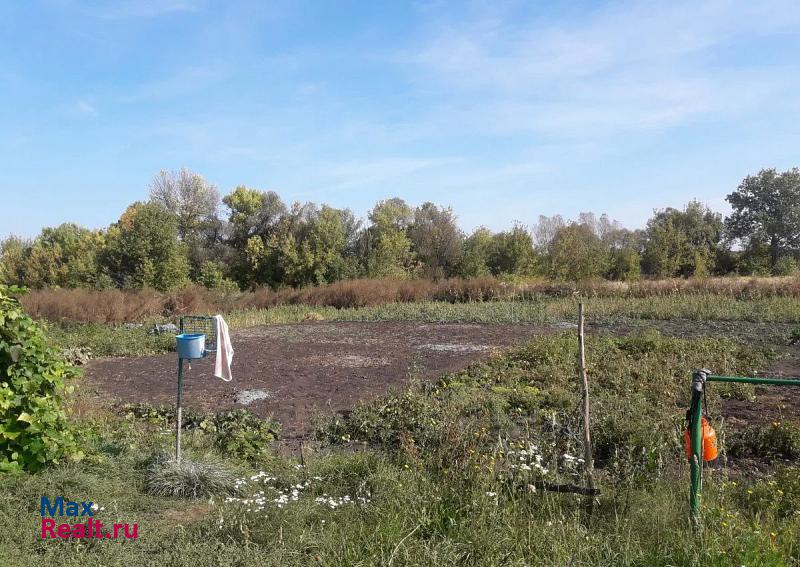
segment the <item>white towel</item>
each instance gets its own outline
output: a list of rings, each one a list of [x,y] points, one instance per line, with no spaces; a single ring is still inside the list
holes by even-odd
[[[216,346],[214,376],[226,381],[232,380],[231,366],[234,353],[230,338],[228,326],[220,314],[214,317],[217,343]]]

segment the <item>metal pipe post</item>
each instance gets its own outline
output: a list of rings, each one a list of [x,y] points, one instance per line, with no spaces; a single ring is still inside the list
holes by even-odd
[[[183,378],[184,371],[183,370],[183,359],[179,357],[178,360],[178,379],[177,392],[176,415],[176,462],[180,464],[181,458],[181,441],[182,419],[182,400]]]
[[[695,528],[699,526],[701,515],[702,471],[702,409],[703,393],[708,372],[704,370],[694,371],[692,383],[692,394],[689,418],[689,427],[691,443],[690,473],[691,479],[690,497],[691,517],[692,523]]]

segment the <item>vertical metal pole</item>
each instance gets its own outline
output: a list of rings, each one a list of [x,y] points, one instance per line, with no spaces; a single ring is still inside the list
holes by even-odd
[[[690,497],[691,519],[693,525],[696,529],[700,525],[701,515],[702,471],[702,406],[703,392],[708,371],[700,370],[694,372],[692,383],[692,394],[689,418],[689,427],[691,443],[690,473],[691,481]]]
[[[182,400],[183,378],[183,359],[178,355],[178,379],[177,388],[176,411],[176,447],[175,454],[176,462],[179,464],[181,460],[181,440],[182,418]],[[183,334],[184,330],[184,322],[183,317],[180,317],[179,330],[180,334]]]
[[[178,362],[178,379],[177,392],[176,415],[176,462],[179,464],[181,460],[181,441],[182,419],[182,400],[183,378],[183,359],[179,357]]]

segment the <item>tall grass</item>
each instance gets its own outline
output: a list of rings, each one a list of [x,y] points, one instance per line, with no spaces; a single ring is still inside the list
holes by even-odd
[[[471,279],[454,279],[435,282],[427,280],[354,280],[316,287],[275,291],[265,288],[243,293],[222,293],[194,287],[168,293],[161,293],[150,290],[134,291],[108,290],[101,291],[53,289],[33,291],[21,299],[26,309],[34,317],[57,321],[98,322],[112,324],[140,321],[189,313],[222,313],[296,305],[349,309],[418,302],[466,303],[505,301],[536,301],[576,297],[598,299],[642,299],[680,297],[716,297],[735,301],[792,300],[800,299],[800,277],[743,278],[719,278],[646,281],[632,283],[601,281],[570,283],[535,280],[508,281],[490,277]]]

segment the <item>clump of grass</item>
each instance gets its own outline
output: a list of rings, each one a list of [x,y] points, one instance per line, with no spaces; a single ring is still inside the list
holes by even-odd
[[[176,497],[197,499],[212,496],[232,495],[236,493],[236,476],[233,471],[213,461],[196,460],[184,458],[179,462],[172,458],[160,456],[153,459],[147,470],[145,484],[145,491],[149,494],[156,496]]]

